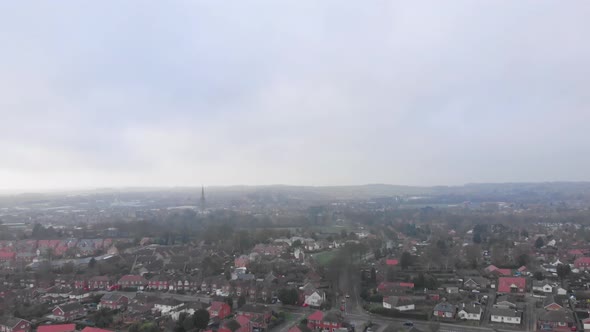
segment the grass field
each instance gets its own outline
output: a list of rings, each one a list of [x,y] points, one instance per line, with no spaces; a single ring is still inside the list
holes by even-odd
[[[317,263],[324,266],[328,265],[334,258],[337,254],[339,250],[333,250],[329,251],[326,251],[314,254],[312,256]]]

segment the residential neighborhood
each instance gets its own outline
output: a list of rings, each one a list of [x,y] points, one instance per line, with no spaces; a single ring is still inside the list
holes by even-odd
[[[589,228],[581,223],[537,222],[522,224],[482,221],[508,213],[539,213],[551,207],[503,205],[489,215],[490,203],[433,209],[403,209],[383,203],[377,206],[364,202],[338,202],[313,211],[306,227],[283,227],[278,224],[255,228],[242,227],[259,220],[242,211],[243,223],[214,223],[215,208],[161,211],[161,215],[172,220],[167,229],[155,222],[129,221],[115,224],[93,223],[69,228],[58,224],[25,223],[14,230],[2,225],[14,238],[0,240],[2,331],[64,331],[88,329],[105,329],[111,331],[151,329],[166,331],[192,330],[241,332],[294,331],[420,330],[582,331],[590,323],[590,272],[586,259],[590,257]],[[478,216],[480,221],[442,222],[441,218],[467,216]],[[377,221],[367,217],[376,213],[390,217]],[[303,213],[285,205],[284,210],[296,215]],[[330,214],[329,223],[320,220]]]

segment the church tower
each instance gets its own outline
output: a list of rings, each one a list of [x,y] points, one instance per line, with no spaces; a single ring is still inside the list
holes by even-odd
[[[200,201],[200,207],[202,212],[204,212],[205,211],[206,203],[205,197],[204,186],[202,186],[202,189]]]

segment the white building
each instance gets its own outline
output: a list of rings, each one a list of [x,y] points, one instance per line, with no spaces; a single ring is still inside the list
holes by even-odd
[[[522,314],[516,310],[512,309],[494,308],[490,309],[491,316],[490,321],[495,322],[513,324],[517,325],[521,323]]]
[[[458,311],[458,316],[460,319],[469,320],[473,320],[477,321],[481,320],[482,310],[481,305],[477,303],[471,303],[467,304],[463,304],[460,308],[459,313]]]
[[[326,299],[325,297],[325,293],[317,291],[313,291],[308,296],[306,293],[304,303],[309,306],[314,307],[320,307]]]
[[[391,309],[399,311],[406,311],[415,310],[415,306],[414,302],[409,299],[398,297],[400,296],[387,296],[389,297],[384,297],[383,302],[383,307],[387,309]]]

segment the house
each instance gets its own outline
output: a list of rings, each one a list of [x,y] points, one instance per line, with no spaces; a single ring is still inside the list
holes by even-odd
[[[126,275],[122,277],[121,277],[117,283],[119,285],[124,288],[135,288],[141,290],[143,290],[146,285],[148,285],[148,281],[142,276],[138,275]]]
[[[425,295],[427,300],[431,301],[436,302],[440,301],[441,297],[439,293],[436,291],[427,291]]]
[[[304,304],[308,306],[315,307],[319,307],[323,304],[326,299],[326,295],[325,292],[319,290],[311,283],[307,283],[301,288],[304,298]]]
[[[72,302],[65,304],[56,306],[52,311],[52,315],[56,321],[71,321],[85,316],[86,312],[83,306],[78,302]]]
[[[109,289],[112,285],[113,284],[112,279],[106,276],[97,276],[90,278],[88,281],[88,288],[92,290],[104,290]]]
[[[547,310],[542,313],[538,315],[537,324],[537,329],[544,331],[571,331],[576,324],[572,310],[562,309],[560,310]]]
[[[490,310],[490,318],[491,322],[503,323],[516,324],[520,324],[522,315],[519,311],[512,309],[492,307]]]
[[[574,267],[580,270],[590,270],[590,257],[581,257],[574,260]]]
[[[471,289],[480,289],[485,288],[487,287],[489,283],[488,279],[480,277],[467,277],[463,284],[464,288]]]
[[[413,310],[415,309],[415,305],[413,301],[411,299],[407,297],[393,296],[388,296],[383,298],[383,307],[389,309],[391,309],[399,311],[406,311]]]
[[[203,307],[204,303],[198,302],[190,302],[184,304],[180,307],[170,312],[170,316],[174,321],[178,321],[180,317],[181,314],[185,313],[189,316],[193,315],[197,310],[203,309]]]
[[[77,300],[79,301],[90,297],[92,294],[91,292],[84,289],[74,289],[69,295],[69,299],[72,300]]]
[[[590,331],[590,317],[588,318],[582,319],[582,322],[584,331]]]
[[[0,262],[11,262],[15,260],[16,256],[16,252],[12,252],[0,251]]]
[[[473,302],[468,304],[463,303],[458,312],[458,318],[465,320],[472,320],[479,321],[481,320],[481,316],[483,311],[480,304],[478,303]]]
[[[488,274],[490,274],[498,269],[497,267],[493,265],[490,265],[484,269],[484,272]]]
[[[446,286],[445,289],[446,293],[451,294],[458,294],[459,292],[459,287],[455,286]]]
[[[393,258],[391,259],[386,259],[386,265],[389,266],[395,266],[399,265],[399,260],[397,259],[393,259]]]
[[[246,304],[237,310],[237,315],[242,315],[247,317],[252,320],[256,320],[257,325],[261,328],[265,328],[270,321],[272,314],[272,312],[268,306],[259,304]]]
[[[123,295],[115,293],[106,293],[101,299],[99,305],[98,303],[98,308],[107,308],[112,310],[116,310],[125,308],[129,302],[129,298]]]
[[[544,280],[541,281],[537,280],[533,280],[533,284],[532,289],[534,291],[545,293],[552,293],[553,291],[553,286],[548,281]]]
[[[5,332],[28,332],[32,330],[31,326],[31,322],[20,318],[12,317],[0,317],[0,331]]]
[[[37,328],[37,332],[75,332],[76,330],[76,325],[74,324],[61,324],[57,325],[41,325]]]
[[[88,281],[86,278],[82,277],[78,277],[74,279],[74,289],[83,289],[88,288]]]
[[[377,290],[377,292],[381,294],[395,294],[404,293],[410,291],[414,288],[414,283],[410,282],[382,282],[378,285]]]
[[[167,276],[161,275],[154,275],[148,282],[148,288],[154,290],[168,290],[169,286],[169,279]]]
[[[177,300],[171,298],[168,298],[164,299],[159,299],[154,303],[153,310],[159,312],[163,315],[167,314],[171,311],[175,310],[179,308],[183,305],[183,303]]]
[[[225,321],[220,327],[217,332],[249,332],[254,329],[253,328],[253,323],[248,317],[239,315],[235,317],[235,322],[237,322],[239,326],[238,330],[234,328],[234,329],[230,328],[229,323],[231,321]]]
[[[566,296],[560,295],[556,295],[550,294],[544,298],[543,304],[543,308],[546,310],[561,310],[567,307],[568,305],[568,299]]]
[[[324,331],[333,332],[343,326],[343,319],[339,312],[331,311],[325,312],[318,310],[307,317],[308,323],[308,327],[313,330],[320,330]]]
[[[72,288],[65,286],[54,286],[48,288],[45,293],[45,297],[50,298],[68,298],[70,293],[72,292]]]
[[[231,308],[227,303],[219,301],[215,301],[213,302],[212,302],[210,307],[208,308],[207,309],[211,318],[216,318],[214,317],[221,319],[221,320],[228,316],[231,312]]]
[[[237,268],[246,268],[248,265],[250,261],[249,256],[245,255],[242,255],[234,259],[234,266]]]
[[[433,312],[433,316],[441,318],[454,318],[457,311],[457,307],[454,305],[450,303],[446,302],[440,302],[434,307]]]
[[[512,297],[514,296],[503,295],[501,295],[496,297],[496,303],[492,306],[496,308],[507,309],[515,309],[516,307],[516,302]]]
[[[515,294],[513,293],[523,294],[526,289],[526,278],[522,277],[500,277],[498,281],[498,290],[497,288],[498,293]]]

